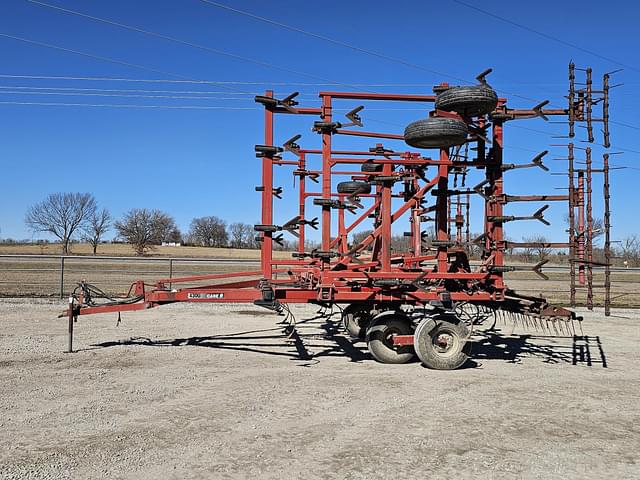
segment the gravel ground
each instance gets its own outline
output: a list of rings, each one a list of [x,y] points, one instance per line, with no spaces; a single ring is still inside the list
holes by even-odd
[[[637,367],[640,312],[620,309],[608,320],[599,312],[587,313],[583,327],[587,340],[575,340],[513,333],[510,326],[500,326],[506,335],[479,334],[474,361],[462,370],[444,372],[427,370],[418,363],[397,366],[374,363],[361,343],[353,344],[337,330],[337,317],[319,318],[310,306],[291,306],[297,318],[301,341],[286,340],[277,316],[246,305],[175,305],[124,315],[119,327],[114,314],[80,318],[76,330],[76,354],[64,354],[66,319],[54,319],[64,304],[43,301],[7,300],[0,302],[0,479],[81,478],[216,478],[307,478],[366,479],[389,478],[640,478],[640,371]]]

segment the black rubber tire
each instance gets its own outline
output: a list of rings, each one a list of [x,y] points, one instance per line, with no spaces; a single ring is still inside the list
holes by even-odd
[[[468,129],[467,124],[460,120],[442,117],[431,117],[413,122],[406,127],[404,134],[405,142],[412,147],[421,148],[447,148],[456,145],[462,145],[467,141]]]
[[[367,173],[374,173],[381,172],[383,168],[382,164],[369,163],[365,163],[361,165],[361,171]]]
[[[353,338],[364,340],[366,336],[366,332],[372,317],[370,313],[370,309],[363,305],[355,304],[351,304],[344,308],[342,315],[342,319],[343,325],[348,334]]]
[[[338,182],[337,188],[337,192],[343,194],[367,194],[371,192],[371,184],[367,182],[357,181]]]
[[[381,363],[390,364],[403,364],[409,362],[414,358],[415,354],[413,347],[407,346],[395,347],[391,346],[391,334],[409,335],[413,334],[413,329],[410,320],[402,315],[390,312],[380,314],[385,316],[384,320],[379,319],[379,324],[374,316],[374,324],[367,330],[366,339],[369,351],[375,360]]]
[[[474,86],[457,86],[451,87],[437,95],[435,106],[436,109],[447,111],[454,112],[466,117],[475,117],[485,115],[494,111],[498,102],[498,97],[495,91],[491,87],[484,85],[476,85]]]
[[[468,361],[470,350],[470,344],[468,340],[469,331],[463,322],[451,315],[437,315],[431,318],[423,320],[417,327],[414,334],[414,348],[417,355],[424,365],[429,368],[439,370],[453,370],[459,368]],[[446,346],[438,345],[442,335],[447,341]]]

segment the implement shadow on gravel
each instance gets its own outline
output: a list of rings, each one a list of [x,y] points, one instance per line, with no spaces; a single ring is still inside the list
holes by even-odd
[[[563,336],[521,335],[501,335],[492,331],[478,332],[479,338],[474,341],[472,351],[472,358],[477,361],[486,360],[502,360],[511,363],[521,363],[524,357],[532,357],[541,358],[545,363],[556,364],[564,363],[573,365],[594,366],[601,365],[603,369],[609,367],[600,336]]]
[[[318,316],[280,327],[258,330],[245,331],[230,334],[166,339],[153,339],[145,337],[133,337],[128,339],[104,342],[91,345],[91,349],[106,348],[122,346],[166,347],[177,347],[194,346],[225,350],[241,351],[283,357],[288,357],[294,360],[313,361],[317,363],[319,358],[333,356],[345,356],[352,362],[360,362],[373,359],[365,349],[355,345],[351,340],[340,333],[340,323],[331,321],[327,316]],[[315,333],[304,333],[310,328],[314,329]],[[308,363],[300,366],[309,366],[314,363]],[[320,318],[323,323],[317,323]]]

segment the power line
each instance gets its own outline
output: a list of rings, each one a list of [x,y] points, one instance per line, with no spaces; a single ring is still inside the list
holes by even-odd
[[[0,101],[0,104],[13,105],[69,106],[105,107],[141,108],[180,108],[189,109],[191,108],[217,110],[252,110],[259,111],[264,109],[258,106],[252,107],[207,106],[209,105],[200,106],[196,105],[144,105],[122,104],[99,104],[77,103],[55,102],[33,102],[11,101]],[[424,111],[424,109],[414,108],[372,108],[367,111]],[[345,108],[337,108],[332,111],[348,112],[351,109]],[[380,121],[373,119],[367,119],[365,120]]]
[[[222,100],[241,99],[245,100],[261,93],[256,92],[245,93],[237,92],[239,93],[224,91],[184,90],[166,90],[144,89],[120,89],[98,88],[68,87],[44,87],[20,86],[10,85],[12,86],[0,85],[0,93],[4,90],[16,90],[24,94],[28,94],[32,91],[38,92],[43,91],[52,91],[59,95],[63,94],[58,92],[68,92],[69,96],[77,92],[134,93],[155,94],[157,93],[182,94],[189,95],[181,98],[208,99]],[[313,94],[301,93],[299,97],[318,99],[318,94]],[[219,97],[216,95],[231,95],[229,94],[244,95],[247,97]],[[207,95],[204,97],[199,97],[194,95]]]
[[[135,64],[108,57],[93,54],[51,44],[37,41],[21,37],[0,33],[0,37],[3,37],[23,42],[29,44],[74,54],[106,62],[120,65],[145,71],[190,81],[198,80],[192,78],[166,71],[156,69],[137,64]],[[239,91],[236,88],[222,85],[220,85],[224,88],[234,91]]]
[[[216,85],[220,84],[237,85],[256,85],[279,86],[307,86],[311,87],[326,86],[334,86],[336,83],[302,82],[286,82],[264,81],[226,81],[204,80],[181,80],[159,79],[141,79],[117,77],[66,76],[36,75],[22,75],[0,74],[0,78],[29,79],[39,80],[43,79],[60,80],[101,81],[155,83],[174,83],[207,84]],[[411,87],[420,88],[429,88],[433,87],[433,83],[353,83],[352,86],[361,87],[374,87],[407,88]],[[545,84],[513,84],[516,85],[539,86]]]
[[[448,77],[463,82],[467,82],[467,80],[446,73],[431,69],[409,62],[405,60],[363,48],[326,36],[305,30],[245,11],[241,10],[216,2],[209,0],[199,0],[202,2],[209,5],[245,16],[279,27],[324,41],[365,54],[413,68],[428,72],[436,75]]]
[[[363,48],[329,37],[305,30],[245,11],[237,9],[221,3],[210,0],[199,0],[202,2],[211,6],[226,10],[245,16],[282,28],[302,34],[362,53],[409,67],[441,76],[447,77],[465,83],[473,84],[474,82],[457,76],[427,68],[407,61],[400,58],[391,56]],[[529,101],[538,102],[539,100],[511,92],[496,89],[498,92]]]
[[[171,95],[153,95],[133,94],[111,93],[85,92],[51,92],[35,91],[13,90],[0,90],[0,94],[11,95],[45,95],[68,96],[87,96],[108,97],[131,98],[154,98],[177,99],[182,99],[203,100],[201,99],[226,101],[231,100],[239,100],[246,101],[250,99],[243,97],[221,97],[199,96]],[[0,87],[0,89],[4,89],[6,87]]]
[[[181,77],[183,76],[171,72],[163,71],[133,63],[127,62],[112,58],[97,55],[51,44],[11,35],[0,32],[0,36],[30,44],[78,55],[102,61],[107,62],[151,72],[174,77]]]
[[[282,70],[327,81],[327,80],[313,75],[284,68],[262,61],[241,56],[195,43],[189,42],[165,35],[90,15],[34,0],[26,0],[30,3],[86,18],[144,34],[149,35],[195,48]],[[422,67],[400,59],[364,49],[327,37],[310,32],[246,12],[209,0],[200,0],[205,3],[257,19],[271,24],[307,35],[364,53],[400,63],[412,67],[464,81],[463,79]],[[107,57],[97,55],[11,35],[0,33],[0,36],[35,45],[75,54],[99,60],[169,76],[180,78],[180,82],[210,83],[209,81],[197,80],[181,75]],[[611,121],[613,123],[630,128],[640,130],[638,127],[620,122]],[[494,15],[490,13],[456,0],[452,0],[469,7],[490,15]],[[238,90],[228,86],[229,83],[216,82],[216,84],[231,90]],[[336,85],[355,86],[347,84],[335,82],[330,84]],[[519,95],[511,94],[529,100],[535,100]],[[36,104],[36,102],[24,102],[21,104]],[[496,16],[496,18],[512,23],[508,20]],[[385,111],[393,109],[368,109]],[[166,82],[166,80],[152,80],[156,82]],[[518,26],[527,29],[528,27],[513,23]],[[80,77],[56,77],[60,78],[82,78]],[[147,81],[141,80],[129,79],[129,81]],[[36,78],[36,76],[21,76],[25,77]],[[411,109],[394,109],[406,111]],[[240,93],[252,94],[251,93],[240,91]],[[420,112],[423,109],[413,109]],[[529,29],[535,33],[542,33]],[[87,79],[92,77],[83,77]]]
[[[238,107],[220,106],[170,105],[145,105],[123,104],[97,104],[77,103],[55,102],[29,102],[7,101],[0,101],[0,105],[19,105],[42,106],[62,106],[85,107],[98,107],[121,108],[163,109],[183,109],[220,110],[260,110],[256,107]]]
[[[188,90],[160,90],[138,89],[113,89],[95,88],[73,87],[44,87],[22,86],[0,86],[0,89],[32,90],[37,91],[45,90],[66,91],[97,92],[109,92],[132,93],[163,93],[186,94],[201,94],[210,96],[222,94],[227,95],[231,92],[227,91],[218,92],[214,91]],[[255,95],[255,93],[247,93],[246,95]]]
[[[638,126],[633,125],[617,121],[611,120],[610,119],[610,123],[611,123],[629,128],[637,130],[640,130],[640,127]]]
[[[275,69],[298,75],[330,82],[334,85],[353,87],[346,83],[332,81],[312,74],[291,69],[260,60],[240,55],[223,50],[192,42],[133,26],[94,16],[42,2],[35,0],[26,0],[27,2],[44,7],[49,8],[73,15],[82,17],[128,30],[158,38],[194,48],[214,54],[221,55],[266,67]]]
[[[577,45],[524,25],[513,21],[473,5],[460,0],[452,0],[453,2],[499,20],[553,41],[599,58],[631,70],[640,71],[637,67],[631,66],[609,57],[600,54]]]

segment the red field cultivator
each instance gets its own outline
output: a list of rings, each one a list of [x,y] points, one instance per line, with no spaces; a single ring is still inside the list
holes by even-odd
[[[477,86],[437,85],[432,95],[320,92],[320,107],[299,106],[296,92],[280,100],[270,91],[254,99],[264,107],[264,143],[254,148],[262,163],[262,184],[257,187],[262,199],[261,223],[254,226],[261,244],[261,268],[257,271],[161,279],[151,286],[138,280],[125,298],[111,298],[82,281],[69,299],[69,351],[72,347],[73,322],[80,315],[145,309],[175,302],[249,302],[280,312],[293,302],[340,306],[345,329],[351,336],[365,340],[374,359],[387,363],[403,363],[417,355],[428,368],[453,369],[462,365],[468,357],[470,331],[475,323],[503,316],[550,332],[574,334],[575,312],[548,304],[544,298],[521,295],[505,286],[504,273],[527,268],[542,276],[543,261],[533,267],[505,265],[505,250],[533,245],[506,241],[504,234],[505,223],[520,221],[548,222],[543,216],[551,201],[569,203],[570,242],[547,244],[547,248],[569,249],[574,273],[576,265],[583,281],[591,269],[592,221],[585,222],[584,171],[579,177],[581,187],[574,186],[573,144],[569,144],[569,193],[564,195],[513,195],[505,192],[505,173],[515,169],[530,168],[548,170],[544,163],[545,150],[526,163],[506,163],[503,144],[505,125],[518,119],[565,117],[572,137],[575,123],[584,122],[592,142],[592,122],[602,120],[608,147],[608,82],[599,93],[592,90],[590,69],[588,89],[576,89],[572,64],[568,108],[549,109],[546,101],[526,110],[510,108],[486,82],[487,71],[478,76]],[[369,131],[363,128],[361,102],[387,104],[407,102],[424,107],[427,117],[408,124],[402,134]],[[301,135],[295,135],[280,145],[274,143],[276,119],[283,115],[312,119],[311,126],[319,140],[317,148],[299,146]],[[274,183],[275,168],[290,168],[297,184],[298,211],[294,218],[280,220],[274,212],[274,202],[284,191]],[[273,259],[273,244],[282,242],[285,234],[297,238],[297,249],[288,260]],[[530,216],[507,215],[504,207],[513,202],[542,202]],[[470,206],[476,200],[483,208],[482,223],[475,226],[483,234],[471,239]],[[344,137],[359,137],[371,142],[367,148],[351,150],[339,146]],[[309,229],[320,230],[320,248],[306,249]],[[402,230],[407,248],[399,249],[392,247],[393,233]],[[603,105],[602,119],[592,118],[592,105]],[[469,261],[471,248],[479,253],[480,261]],[[352,241],[354,232],[367,231],[357,242]],[[350,103],[345,116],[337,114],[345,103]]]

